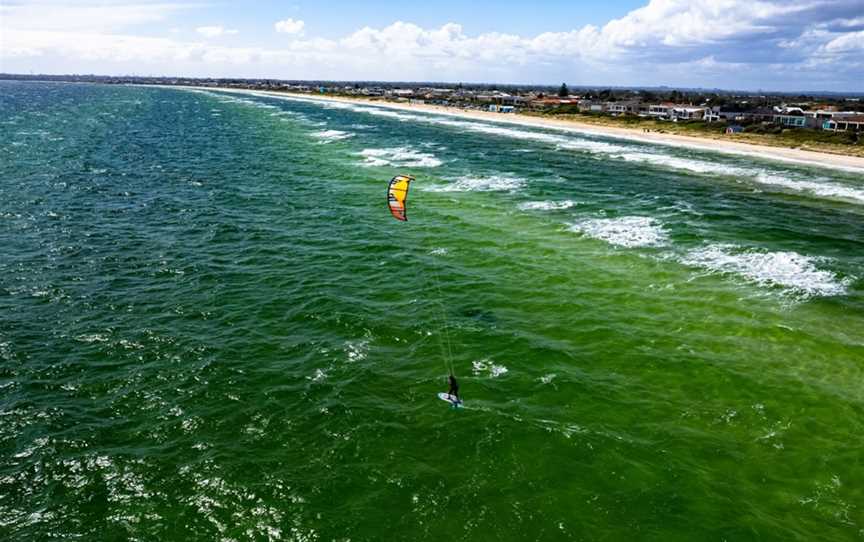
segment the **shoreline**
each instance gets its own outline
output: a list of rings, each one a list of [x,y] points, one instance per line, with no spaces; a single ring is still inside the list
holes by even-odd
[[[749,143],[656,132],[645,132],[640,129],[591,124],[578,121],[539,117],[517,113],[498,113],[479,110],[466,110],[453,107],[425,104],[396,103],[365,99],[336,96],[323,96],[271,91],[217,87],[185,87],[165,86],[165,88],[176,88],[230,92],[315,102],[338,102],[356,105],[377,107],[408,112],[416,112],[443,115],[465,119],[557,130],[588,135],[613,138],[652,144],[777,160],[805,165],[845,170],[864,174],[864,157],[828,153],[794,148],[769,146]]]

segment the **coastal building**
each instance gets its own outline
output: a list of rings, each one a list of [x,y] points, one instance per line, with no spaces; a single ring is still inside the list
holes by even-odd
[[[838,111],[835,107],[827,106],[822,108],[803,112],[806,118],[806,125],[810,127],[824,129],[828,130],[829,121],[834,120],[838,121],[844,119],[861,115],[861,113],[856,111]]]
[[[632,101],[627,101],[607,102],[604,107],[606,112],[612,115],[617,116],[629,114],[636,114],[639,110],[640,102],[634,100]]]
[[[672,120],[677,121],[702,120],[705,114],[706,108],[702,107],[679,106],[677,107],[673,107],[669,115]]]
[[[660,119],[671,119],[673,110],[676,106],[676,104],[668,103],[664,103],[662,104],[653,104],[649,105],[648,111],[648,115]]]
[[[500,105],[515,105],[523,100],[517,96],[502,92],[494,92],[489,94],[479,94],[475,96],[476,100],[482,103],[492,103]]]
[[[825,122],[822,129],[838,132],[864,132],[864,115],[859,114],[854,116],[846,116],[836,119],[832,119]]]
[[[578,108],[580,112],[597,113],[601,113],[605,111],[606,105],[605,103],[592,100],[584,99],[578,101]]]
[[[707,122],[718,122],[722,119],[719,113],[719,108],[706,108],[703,119]]]
[[[578,105],[579,101],[578,97],[569,97],[565,98],[555,97],[545,97],[541,98],[537,98],[530,101],[529,104],[532,108],[539,109],[550,109],[567,105]]]
[[[515,113],[515,107],[511,105],[490,104],[488,109],[490,112],[507,113]]]
[[[794,127],[803,128],[806,124],[806,118],[802,111],[790,111],[786,113],[775,114],[772,121],[776,124],[780,124],[787,127]]]
[[[414,91],[411,89],[392,89],[387,93],[395,97],[399,97],[406,98],[414,95]]]

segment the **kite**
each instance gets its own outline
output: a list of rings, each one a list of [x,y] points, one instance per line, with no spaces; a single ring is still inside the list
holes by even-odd
[[[409,186],[414,179],[414,177],[407,175],[396,175],[389,183],[387,194],[387,200],[390,211],[394,218],[401,221],[407,221],[407,210],[406,205]]]

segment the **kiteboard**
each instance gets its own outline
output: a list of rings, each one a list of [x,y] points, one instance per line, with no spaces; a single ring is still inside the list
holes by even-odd
[[[441,392],[437,394],[440,399],[452,405],[457,408],[463,408],[463,404],[462,401],[445,392]]]

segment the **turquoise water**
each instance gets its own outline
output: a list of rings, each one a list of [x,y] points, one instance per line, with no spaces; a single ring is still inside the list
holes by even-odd
[[[0,82],[0,538],[7,540],[859,540],[864,538],[864,386],[864,185],[863,174],[569,133],[378,109],[206,91],[148,88]],[[415,174],[406,224],[395,222],[385,208],[386,182],[396,173]],[[455,411],[439,400],[451,358],[467,407]]]

